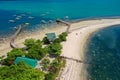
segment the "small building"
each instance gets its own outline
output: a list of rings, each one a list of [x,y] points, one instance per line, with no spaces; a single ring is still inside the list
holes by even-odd
[[[25,57],[17,57],[14,62],[16,64],[20,62],[23,62],[29,65],[34,68],[37,66],[37,60]]]
[[[53,42],[56,38],[56,34],[54,33],[47,33],[46,36],[47,34],[47,39],[51,42]]]

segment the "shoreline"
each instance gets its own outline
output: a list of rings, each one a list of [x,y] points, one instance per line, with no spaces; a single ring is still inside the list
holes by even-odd
[[[98,20],[105,19],[120,19],[120,16],[110,16],[106,17],[90,17],[82,18],[78,19],[80,18],[76,19],[76,18],[72,20],[67,20],[67,22],[74,24],[74,23],[78,23],[84,21]],[[41,24],[31,25],[34,26],[41,26],[37,28],[38,27],[31,29],[31,27],[29,31],[29,29],[25,30],[25,35],[27,31],[27,33],[30,32],[34,32],[38,30],[39,29],[40,30],[44,30],[45,28],[49,28],[49,26],[59,26],[55,23],[57,22],[52,22],[54,23]],[[11,37],[13,33],[13,31],[11,32],[10,30],[9,33],[4,32],[5,34],[2,33],[2,35],[0,35],[0,40],[4,38],[6,39],[10,39],[7,37]],[[14,28],[14,27],[13,26],[13,28]]]
[[[109,27],[111,26],[120,24],[120,19],[99,19],[101,20],[97,19],[99,20],[90,20],[82,21],[74,23],[71,24],[70,32],[71,31],[72,31],[68,36],[67,41],[62,43],[63,47],[62,54],[63,55],[67,57],[78,59],[84,61],[85,53],[85,49],[87,45],[88,44],[86,44],[89,38],[92,34],[93,33],[103,28]],[[79,63],[69,60],[68,59],[65,67],[64,70],[61,75],[64,75],[60,77],[60,80],[87,80],[87,77],[86,76],[88,75],[85,69],[85,64],[81,63]],[[55,26],[47,28],[46,28],[43,30],[38,30],[34,32],[28,32],[24,34],[25,33],[20,34],[16,40],[15,39],[15,43],[20,47],[23,47],[24,46],[23,43],[25,39],[29,38],[42,39],[45,35],[45,33],[51,32],[55,32],[57,35],[65,31],[67,27],[63,25],[57,25],[55,28]],[[6,43],[0,44],[0,56],[4,55],[5,54],[11,50],[10,46],[9,45],[9,40],[7,41],[4,42]],[[76,34],[77,32],[77,36]]]
[[[70,33],[68,38],[67,43],[66,41],[63,45],[63,52],[62,56],[71,57],[69,58],[79,59],[83,61],[85,61],[84,58],[85,60],[84,56],[85,58],[85,49],[87,45],[87,42],[92,34],[95,32],[96,32],[101,29],[111,26],[115,25],[120,24],[120,23],[119,19],[118,21],[111,23],[108,22],[108,23],[99,24],[92,25],[92,27],[88,26],[89,27],[84,27],[80,29],[74,31]],[[87,64],[77,63],[76,62],[69,60],[67,60],[66,66],[63,71],[63,73],[60,80],[88,80],[87,77],[89,75],[86,70],[85,65]],[[77,37],[80,37],[78,38],[80,39],[76,38],[76,34],[74,33],[79,33],[82,32],[82,34],[78,34]],[[77,43],[76,45],[76,42],[77,41],[80,41],[78,42]],[[83,33],[86,32],[88,33]],[[76,39],[77,39],[79,40],[75,40]],[[79,50],[81,51],[78,51]],[[81,57],[78,57],[79,56]]]

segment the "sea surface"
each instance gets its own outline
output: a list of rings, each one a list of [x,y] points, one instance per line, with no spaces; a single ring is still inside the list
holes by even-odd
[[[89,74],[88,78],[91,80],[120,80],[120,25],[115,25],[117,26],[111,26],[113,27],[106,28],[94,33],[89,40],[87,46],[88,44],[87,48],[86,53],[86,62],[90,63],[87,67],[88,74]]]
[[[102,17],[116,17],[120,16],[120,0],[19,0],[0,0],[0,35],[7,34],[8,34],[11,32],[12,32],[14,27],[20,24],[26,23],[30,23],[29,29],[35,29],[38,24],[54,23],[56,19],[61,18],[59,19],[70,20],[68,21],[79,19],[91,18]]]

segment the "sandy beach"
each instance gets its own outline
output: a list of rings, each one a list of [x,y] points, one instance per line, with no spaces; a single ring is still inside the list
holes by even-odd
[[[71,24],[70,32],[67,38],[67,41],[63,43],[62,42],[63,47],[62,54],[60,55],[65,56],[71,58],[72,58],[84,61],[84,54],[86,43],[92,33],[100,29],[110,26],[120,24],[120,19],[100,19],[96,20],[90,20],[82,21],[74,23]],[[86,73],[84,65],[83,63],[79,63],[72,60],[67,60],[66,66],[65,67],[60,76],[60,80],[87,80],[87,71]],[[56,32],[54,33],[59,34],[65,31],[66,31],[67,26],[61,25],[59,25],[55,27],[54,26],[49,28],[47,28],[43,30],[38,30],[34,32],[21,33],[18,37],[15,42],[16,43],[18,47],[22,47],[24,46],[23,43],[25,39],[29,38],[42,39],[45,35],[45,33],[52,32]],[[7,39],[9,40],[2,42],[4,43],[0,43],[0,54],[1,56],[4,55],[11,50],[11,49],[9,45],[10,39]]]

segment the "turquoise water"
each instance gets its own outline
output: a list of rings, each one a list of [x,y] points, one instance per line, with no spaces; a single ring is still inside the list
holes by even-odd
[[[89,74],[88,78],[91,80],[120,80],[120,25],[116,26],[115,26],[108,28],[103,29],[93,34],[88,43],[86,54],[86,61],[90,63],[92,63],[88,66],[87,70]]]
[[[120,1],[118,0],[46,0],[34,1],[30,1],[26,0],[28,1],[0,1],[0,34],[3,34],[8,33],[13,30],[13,27],[19,24],[29,22],[31,25],[29,28],[34,30],[35,26],[31,26],[33,25],[40,24],[42,19],[42,22],[46,22],[47,23],[52,20],[52,22],[55,22],[56,19],[59,18],[66,20],[73,20],[86,18],[101,17],[107,17],[120,16]],[[23,17],[19,20],[14,19],[19,16],[21,16]],[[15,21],[14,23],[10,22],[9,21],[9,20],[13,20]],[[29,19],[28,17],[32,17],[30,16],[34,17],[33,19]]]

